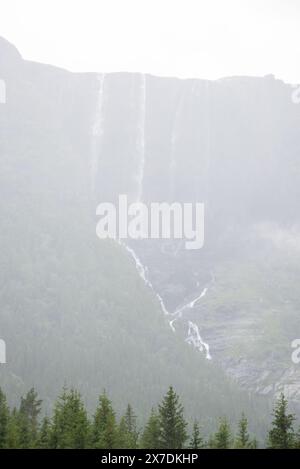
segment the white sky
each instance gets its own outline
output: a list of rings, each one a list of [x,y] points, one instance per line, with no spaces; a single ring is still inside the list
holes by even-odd
[[[75,71],[133,71],[148,72],[158,75],[168,75],[186,77],[216,78],[233,75],[263,75],[272,73],[290,83],[300,83],[300,0],[0,0],[0,35],[16,45],[24,58],[49,63]]]

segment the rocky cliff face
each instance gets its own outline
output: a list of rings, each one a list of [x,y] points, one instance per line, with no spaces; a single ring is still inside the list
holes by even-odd
[[[180,334],[197,349],[207,354],[205,345],[209,344],[210,353],[241,386],[269,396],[282,390],[295,402],[299,400],[300,369],[291,360],[291,342],[300,332],[297,308],[299,303],[296,283],[300,272],[297,266],[299,257],[299,199],[300,178],[299,139],[300,109],[291,99],[292,88],[271,76],[263,78],[231,78],[215,81],[163,79],[139,75],[101,75],[98,95],[99,129],[95,154],[97,161],[94,174],[97,200],[114,200],[119,193],[126,193],[134,200],[139,193],[144,201],[202,201],[206,208],[206,226],[205,247],[199,252],[186,252],[179,243],[146,241],[135,243],[134,248],[148,271],[152,283],[163,299],[170,314],[170,325],[174,333]]]
[[[181,242],[163,241],[138,241],[130,245],[155,293],[159,296],[169,314],[168,319],[171,331],[218,364],[244,388],[268,396],[284,389],[296,403],[300,401],[300,367],[291,362],[291,341],[300,336],[299,304],[300,296],[298,285],[300,248],[299,210],[300,190],[300,108],[291,101],[292,87],[270,76],[262,78],[236,77],[211,82],[203,80],[182,80],[133,74],[73,74],[48,66],[23,61],[17,51],[5,41],[0,41],[0,75],[7,83],[7,104],[0,111],[0,137],[3,179],[2,194],[14,201],[25,186],[71,204],[73,199],[84,201],[92,214],[100,201],[115,201],[119,194],[128,194],[130,201],[205,202],[205,245],[200,251],[186,251]],[[35,154],[28,161],[23,157],[24,149]],[[6,182],[15,178],[16,186]]]

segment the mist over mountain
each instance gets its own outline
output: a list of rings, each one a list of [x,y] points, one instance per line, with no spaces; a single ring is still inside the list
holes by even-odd
[[[300,367],[291,361],[291,342],[299,336],[300,215],[299,210],[300,180],[300,108],[291,99],[293,88],[270,75],[262,78],[232,77],[214,81],[194,79],[184,80],[129,73],[100,74],[96,73],[76,74],[50,66],[23,60],[15,47],[0,37],[0,78],[6,82],[6,105],[0,105],[0,266],[0,333],[7,345],[7,364],[0,367],[0,379],[12,402],[30,386],[35,385],[49,407],[64,383],[78,387],[92,406],[103,387],[110,393],[119,411],[133,398],[139,411],[146,413],[171,383],[183,394],[189,415],[200,414],[208,430],[214,417],[225,413],[235,420],[243,410],[251,409],[253,427],[262,429],[271,399],[283,390],[299,412],[300,396]],[[205,244],[201,250],[187,251],[181,241],[160,240],[129,241],[126,248],[113,241],[100,241],[96,236],[96,207],[101,201],[116,202],[119,194],[127,194],[130,201],[157,202],[203,202],[205,206]]]

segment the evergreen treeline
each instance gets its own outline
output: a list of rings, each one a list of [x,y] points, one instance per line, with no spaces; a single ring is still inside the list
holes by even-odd
[[[184,416],[184,410],[179,397],[171,386],[157,409],[153,409],[144,428],[140,429],[137,422],[137,417],[131,405],[127,406],[125,414],[118,420],[110,400],[105,392],[99,397],[98,405],[92,419],[88,415],[81,396],[75,389],[69,390],[65,388],[56,401],[51,418],[47,417],[40,419],[42,401],[38,397],[37,392],[33,388],[21,399],[19,408],[9,409],[5,395],[0,388],[0,448],[44,448],[61,449],[66,448],[133,449],[137,448],[162,449],[174,449],[189,448],[193,449],[208,448],[227,449],[231,448],[244,449],[257,449],[257,442],[255,437],[250,435],[248,429],[248,421],[245,415],[241,416],[235,435],[226,417],[220,418],[217,431],[206,440],[203,436],[198,421],[194,421],[189,435],[188,424]],[[281,449],[300,448],[300,430],[297,434],[294,428],[295,416],[288,413],[288,402],[282,394],[276,403],[273,412],[273,420],[265,444],[267,448]]]

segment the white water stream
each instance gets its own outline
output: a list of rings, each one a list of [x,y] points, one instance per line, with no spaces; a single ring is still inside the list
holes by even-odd
[[[137,148],[139,156],[139,162],[136,179],[137,181],[137,196],[136,198],[137,202],[141,202],[143,197],[143,188],[145,165],[145,131],[146,109],[146,75],[142,73],[139,91],[139,116],[138,125]]]
[[[91,181],[92,193],[95,194],[99,163],[99,153],[101,149],[101,141],[103,134],[103,100],[104,90],[105,74],[100,74],[97,76],[98,84],[98,92],[96,112],[95,119],[92,129],[92,143],[91,162],[90,166],[91,176]]]

